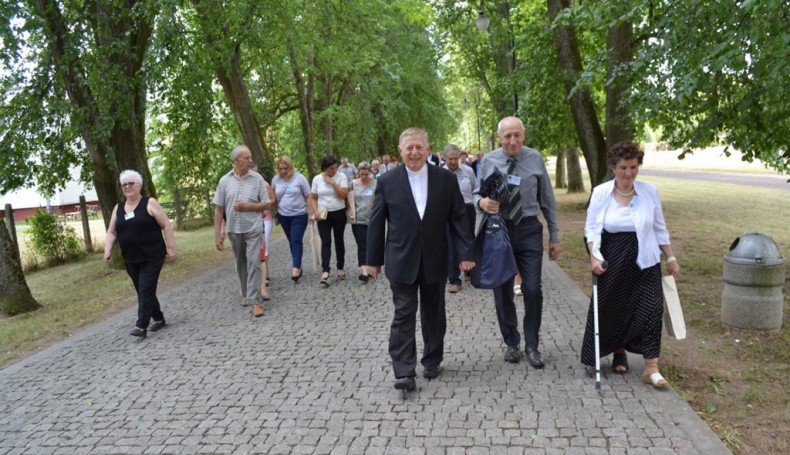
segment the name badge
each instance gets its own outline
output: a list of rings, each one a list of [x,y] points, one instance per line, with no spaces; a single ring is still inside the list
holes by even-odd
[[[372,189],[368,189],[362,194],[365,196],[373,196],[374,194],[373,190]]]
[[[459,180],[460,180],[460,183],[465,184],[470,182],[471,181],[470,177],[466,176],[461,176]]]
[[[127,212],[129,213],[125,213],[124,218],[125,220],[129,220],[134,218],[134,212]]]
[[[508,175],[507,177],[507,181],[508,185],[520,186],[521,178],[520,176],[516,175]]]

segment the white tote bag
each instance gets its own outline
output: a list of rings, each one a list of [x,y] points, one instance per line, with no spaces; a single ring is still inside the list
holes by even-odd
[[[667,275],[662,277],[662,284],[664,300],[664,325],[669,335],[679,340],[685,339],[686,335],[686,328],[683,314],[675,280],[672,275]]]
[[[321,270],[321,258],[320,254],[321,250],[321,243],[320,238],[317,232],[316,222],[309,222],[310,236],[310,242],[313,259],[312,262],[314,271],[318,271]]]

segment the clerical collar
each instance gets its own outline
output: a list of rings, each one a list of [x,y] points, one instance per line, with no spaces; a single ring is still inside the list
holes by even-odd
[[[426,176],[427,174],[427,164],[424,164],[419,171],[412,171],[407,165],[406,168],[407,174],[410,176],[416,175],[419,176]]]

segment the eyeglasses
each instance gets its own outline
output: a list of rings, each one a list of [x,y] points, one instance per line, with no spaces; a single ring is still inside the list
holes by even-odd
[[[127,183],[122,183],[121,186],[125,188],[128,187],[133,187],[138,182],[125,182]]]

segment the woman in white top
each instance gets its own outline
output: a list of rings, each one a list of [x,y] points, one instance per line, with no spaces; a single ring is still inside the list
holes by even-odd
[[[660,355],[663,309],[660,256],[664,252],[668,273],[678,275],[680,267],[673,253],[658,193],[654,185],[635,181],[644,155],[636,144],[625,140],[614,145],[608,154],[608,163],[613,172],[614,179],[597,186],[593,191],[585,225],[585,233],[593,273],[599,276],[598,284],[600,355],[614,354],[612,366],[615,373],[624,374],[628,372],[627,351],[643,355],[645,365],[643,381],[657,388],[667,387],[668,383],[659,372],[658,361]],[[595,365],[595,355],[592,302],[591,302],[581,353],[581,362],[586,365]]]
[[[320,283],[325,286],[329,285],[331,250],[331,238],[334,233],[335,245],[335,250],[337,257],[337,275],[340,280],[345,279],[344,262],[345,258],[344,231],[347,219],[346,212],[346,200],[349,190],[348,178],[343,174],[338,172],[338,159],[330,155],[323,158],[321,164],[322,173],[313,178],[310,197],[318,206],[317,212],[312,216],[316,220],[321,241],[321,261],[322,271]]]

